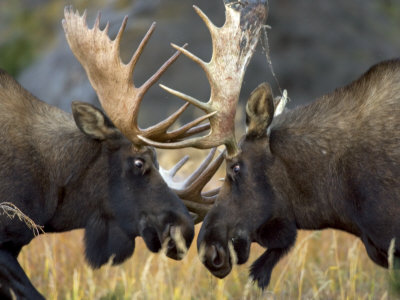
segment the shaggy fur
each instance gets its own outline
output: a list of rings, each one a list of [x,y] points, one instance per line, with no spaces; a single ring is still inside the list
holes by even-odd
[[[180,227],[188,248],[194,236],[194,227],[192,219],[181,201],[168,187],[158,172],[154,149],[143,147],[138,151],[119,131],[102,112],[89,104],[73,103],[73,117],[66,113],[37,99],[25,90],[12,78],[4,72],[0,72],[0,201],[11,202],[47,232],[61,232],[79,228],[85,228],[85,251],[88,262],[96,269],[113,258],[113,263],[118,265],[133,254],[136,236],[142,236],[150,250],[158,252],[164,240],[170,236],[169,229],[173,226]],[[16,218],[11,219],[5,215],[0,215],[0,299],[11,298],[10,288],[18,299],[44,299],[32,285],[17,261],[17,257],[22,247],[30,242],[34,237],[32,230]],[[171,246],[167,255],[176,259],[180,258],[177,248]]]
[[[362,241],[370,258],[380,266],[388,267],[388,249],[392,239],[396,239],[395,258],[400,256],[400,196],[400,60],[391,60],[375,65],[360,78],[352,83],[329,94],[306,106],[284,112],[274,119],[265,102],[273,100],[272,94],[250,98],[247,111],[248,124],[252,124],[241,143],[241,153],[227,162],[227,176],[215,206],[205,218],[197,244],[206,251],[204,263],[215,276],[224,277],[231,271],[232,264],[228,249],[228,242],[239,238],[256,242],[269,249],[252,265],[250,274],[261,288],[267,288],[273,267],[290,249],[295,242],[297,229],[317,230],[327,228],[340,229],[358,236]],[[247,260],[249,254],[235,249],[238,253]],[[241,245],[242,249],[249,249],[248,245]],[[264,95],[259,92],[252,95]],[[207,251],[211,246],[214,251]],[[268,128],[264,125],[272,123]]]

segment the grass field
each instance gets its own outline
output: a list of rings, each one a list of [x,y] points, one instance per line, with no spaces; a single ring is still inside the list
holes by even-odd
[[[274,269],[271,282],[267,290],[262,292],[249,281],[248,272],[250,265],[264,250],[257,245],[253,245],[249,262],[244,265],[234,267],[230,275],[222,280],[214,278],[197,258],[196,242],[192,244],[187,256],[180,262],[174,261],[161,254],[152,254],[146,248],[141,238],[137,238],[135,254],[120,266],[107,265],[97,270],[92,270],[84,260],[83,240],[83,230],[76,231],[60,234],[48,234],[37,237],[20,254],[19,261],[37,289],[49,300],[64,299],[76,300],[83,299],[185,299],[325,299],[395,299],[389,288],[389,271],[379,267],[370,261],[360,240],[346,233],[330,230],[316,232],[300,231],[296,245],[289,254]],[[216,178],[223,176],[222,167]],[[171,160],[162,164],[172,164],[175,160]],[[187,169],[194,168],[189,162]],[[196,231],[200,228],[197,224]]]
[[[86,263],[83,255],[82,230],[61,234],[50,234],[36,238],[29,246],[24,248],[19,258],[20,262],[35,286],[49,299],[215,299],[390,299],[388,288],[388,271],[374,265],[368,258],[360,241],[347,234],[331,230],[320,232],[301,232],[295,247],[284,260],[279,263],[273,273],[272,280],[267,290],[263,293],[248,281],[248,269],[252,261],[264,250],[254,244],[249,262],[241,266],[235,266],[231,274],[223,280],[213,278],[198,259],[194,244],[183,261],[177,262],[167,258],[162,254],[151,254],[139,238],[134,256],[120,266],[107,265],[97,270],[92,270]]]

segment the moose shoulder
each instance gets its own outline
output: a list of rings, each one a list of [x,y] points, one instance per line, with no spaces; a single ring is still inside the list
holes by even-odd
[[[47,232],[61,232],[79,228],[85,228],[85,256],[92,267],[99,267],[111,259],[114,264],[121,263],[133,254],[135,246],[135,237],[141,235],[150,251],[158,252],[165,243],[167,256],[180,260],[190,245],[194,235],[193,220],[183,203],[160,175],[154,149],[137,140],[136,134],[162,136],[167,139],[173,138],[166,131],[174,119],[154,125],[149,129],[141,130],[131,118],[137,119],[138,108],[144,94],[178,56],[174,55],[142,86],[137,88],[132,85],[132,71],[139,56],[154,27],[147,34],[129,66],[120,63],[118,50],[121,35],[126,24],[126,18],[116,40],[110,41],[106,31],[99,30],[99,17],[91,31],[87,28],[85,17],[66,8],[63,26],[71,48],[84,67],[107,115],[89,104],[74,102],[72,106],[73,116],[64,112],[37,99],[22,87],[4,71],[0,71],[0,202],[10,202]],[[33,232],[21,221],[3,214],[0,218],[0,299],[44,299],[32,285],[17,260],[20,249],[34,238]],[[127,99],[132,103],[111,102],[115,100]],[[121,107],[132,107],[134,111],[124,111]]]
[[[360,78],[349,85],[322,97],[309,105],[291,110],[274,117],[274,101],[268,84],[261,85],[251,94],[246,108],[247,116],[247,132],[239,144],[240,152],[227,159],[226,178],[218,197],[216,205],[207,214],[198,237],[198,246],[204,255],[203,262],[214,275],[224,278],[230,271],[233,263],[227,246],[232,242],[239,263],[247,262],[251,242],[256,242],[269,249],[251,266],[251,275],[262,289],[268,285],[273,267],[295,242],[297,229],[314,229],[333,228],[343,230],[360,237],[370,258],[380,266],[388,267],[388,250],[392,238],[396,241],[394,255],[400,257],[400,247],[397,242],[400,238],[400,135],[400,60],[390,60],[374,66]]]

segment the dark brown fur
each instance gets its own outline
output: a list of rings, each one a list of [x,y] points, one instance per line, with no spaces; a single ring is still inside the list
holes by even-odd
[[[159,174],[154,149],[143,147],[138,150],[116,129],[102,112],[90,105],[82,103],[73,103],[74,119],[68,114],[35,98],[6,73],[0,71],[0,202],[11,202],[47,232],[61,232],[79,228],[85,228],[86,257],[93,267],[99,267],[113,257],[113,263],[120,263],[132,255],[135,245],[135,237],[141,235],[151,251],[158,251],[165,239],[169,237],[172,226],[180,228],[188,247],[194,235],[193,222],[182,202],[168,187]],[[32,231],[22,222],[16,218],[12,219],[3,214],[0,218],[0,295],[2,299],[11,297],[10,288],[18,299],[42,299],[41,295],[34,289],[16,259],[22,247],[30,242],[34,236]],[[167,255],[178,260],[180,255],[174,244],[170,242]]]
[[[396,238],[395,257],[400,257],[400,59],[380,63],[373,67],[358,80],[325,96],[306,106],[285,112],[273,119],[267,136],[267,126],[251,126],[241,143],[241,153],[227,162],[227,176],[216,204],[206,217],[199,235],[198,246],[205,252],[204,262],[213,274],[219,277],[225,277],[231,270],[232,262],[228,249],[228,241],[232,241],[240,264],[248,260],[250,242],[256,242],[269,249],[251,266],[251,275],[261,288],[268,286],[273,267],[295,242],[297,229],[315,229],[334,228],[349,232],[361,238],[371,259],[383,267],[388,267],[388,250],[391,239]],[[264,111],[248,113],[248,122],[263,122],[268,125],[271,114],[265,114],[269,105],[256,105],[249,103],[248,107],[265,107]],[[269,95],[248,101],[273,101],[273,96]],[[264,114],[268,115],[263,121],[255,120]]]

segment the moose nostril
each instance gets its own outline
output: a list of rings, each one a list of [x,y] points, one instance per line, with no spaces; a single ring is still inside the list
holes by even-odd
[[[167,224],[164,229],[162,233],[161,239],[164,241],[168,238],[170,237],[170,233],[171,225],[169,224]]]
[[[169,239],[167,246],[167,249],[170,250],[174,249],[176,246],[176,245],[173,239]]]
[[[212,245],[211,248],[211,262],[213,267],[215,268],[219,268],[223,266],[225,259],[225,251],[220,247],[218,247],[214,245]]]

